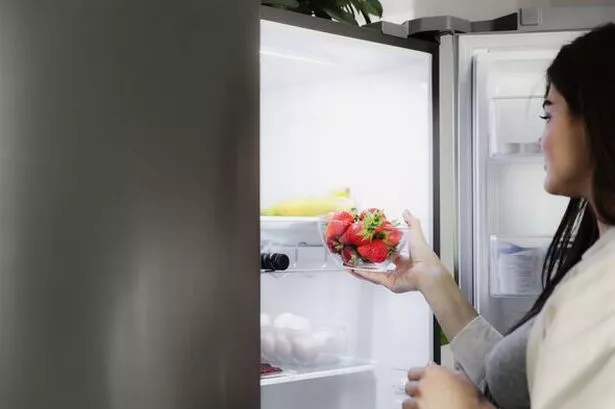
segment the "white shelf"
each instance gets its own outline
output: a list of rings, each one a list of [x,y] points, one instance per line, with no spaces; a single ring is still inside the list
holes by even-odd
[[[543,154],[539,153],[512,153],[510,154],[495,154],[490,156],[489,158],[491,162],[497,164],[499,163],[504,164],[517,163],[536,164],[540,164],[544,163],[544,158]]]
[[[282,374],[267,378],[261,379],[260,384],[262,386],[268,386],[325,378],[348,375],[366,372],[370,372],[374,370],[374,363],[363,361],[355,361],[338,366],[311,368],[296,370],[286,370],[282,368],[284,371]]]
[[[318,225],[318,218],[314,217],[289,217],[261,216],[260,220],[261,242],[267,242],[286,247],[323,247],[321,236]]]

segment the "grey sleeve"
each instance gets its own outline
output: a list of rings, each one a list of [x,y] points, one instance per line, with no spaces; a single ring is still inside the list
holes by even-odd
[[[464,327],[450,343],[450,346],[455,359],[461,366],[463,370],[479,389],[483,390],[485,379],[485,369],[486,357],[495,345],[504,337],[481,316],[478,316]]]

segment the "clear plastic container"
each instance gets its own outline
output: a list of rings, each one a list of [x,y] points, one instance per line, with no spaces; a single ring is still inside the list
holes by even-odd
[[[288,314],[283,320],[277,319],[277,325],[261,325],[261,358],[266,362],[287,367],[300,367],[324,365],[338,363],[347,353],[347,336],[344,327],[324,326],[312,327],[306,319]]]
[[[491,280],[491,295],[496,296],[531,296],[539,294],[542,288],[541,279],[542,266],[549,240],[545,238],[535,239],[504,239],[493,236],[491,240],[491,261],[490,266]]]

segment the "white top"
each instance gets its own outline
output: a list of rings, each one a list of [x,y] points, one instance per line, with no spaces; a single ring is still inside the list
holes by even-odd
[[[611,228],[585,253],[581,261],[571,270],[557,287],[537,317],[528,341],[527,356],[527,369],[532,409],[611,409],[615,408],[615,228]]]

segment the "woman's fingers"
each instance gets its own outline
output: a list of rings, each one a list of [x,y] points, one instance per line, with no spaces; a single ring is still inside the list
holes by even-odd
[[[411,239],[412,241],[412,237],[421,241],[426,242],[422,229],[420,221],[407,209],[403,213],[403,218],[406,223],[410,229]]]
[[[409,398],[405,400],[402,405],[402,409],[420,409],[416,400],[412,398]]]
[[[373,272],[361,270],[350,270],[355,277],[360,278],[366,280],[375,284],[382,285],[390,288],[391,284],[391,273],[383,273]]]
[[[373,282],[365,278],[360,275],[354,270],[352,270],[348,269],[347,271],[354,277],[360,280],[368,282],[373,283]]]
[[[406,383],[405,390],[406,394],[411,397],[415,397],[418,395],[419,389],[419,382],[415,381],[410,381]]]
[[[421,368],[414,368],[409,370],[407,375],[409,381],[420,381],[423,376],[424,376],[425,372],[425,368],[423,367]]]

